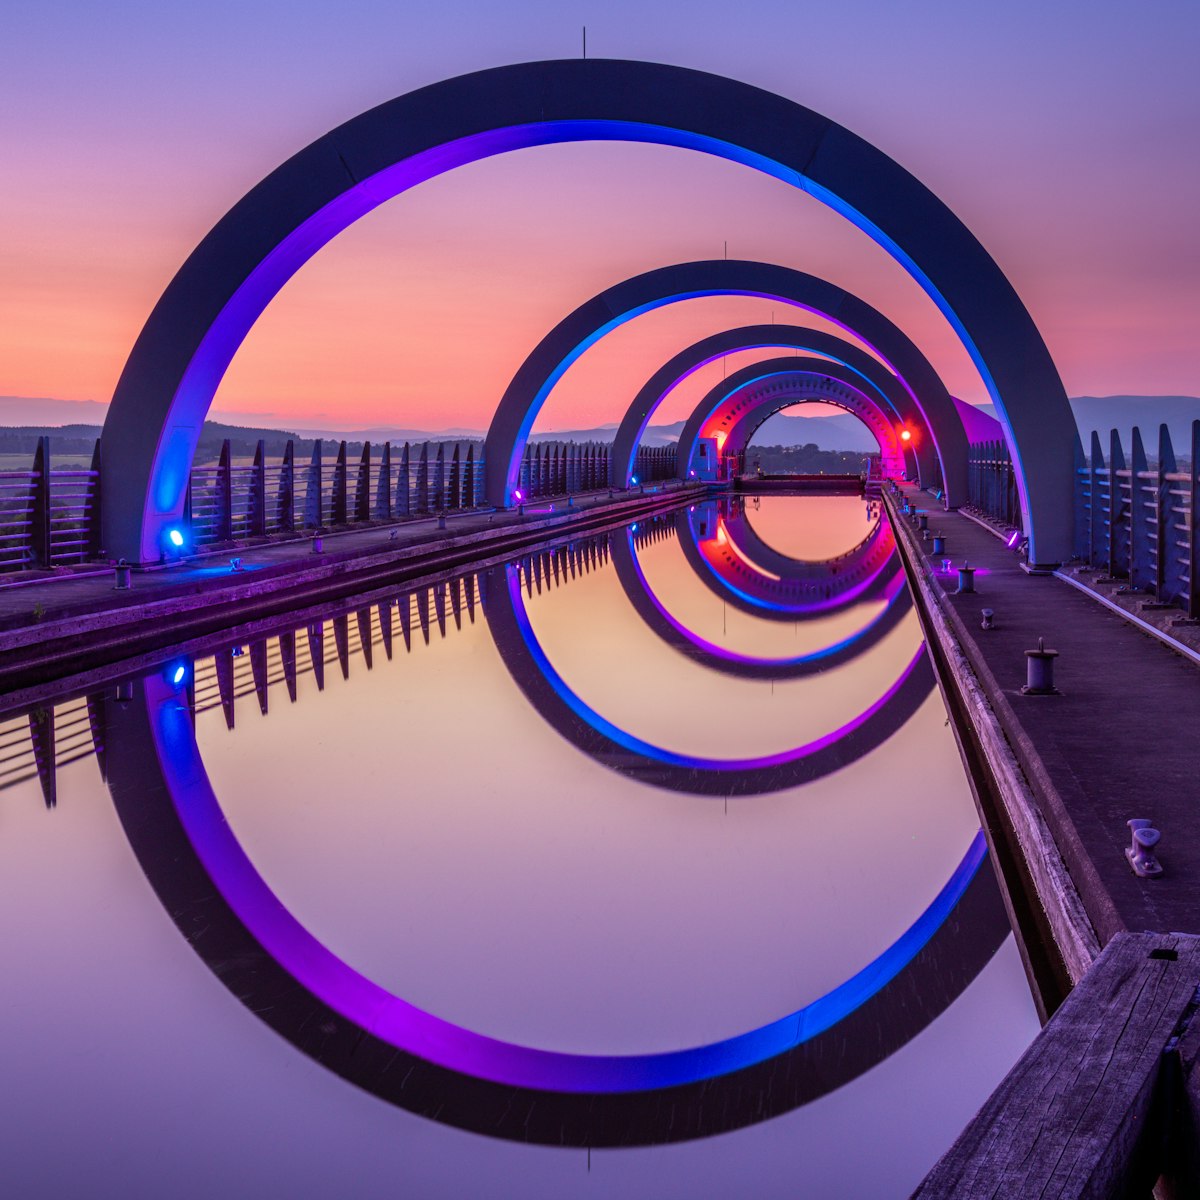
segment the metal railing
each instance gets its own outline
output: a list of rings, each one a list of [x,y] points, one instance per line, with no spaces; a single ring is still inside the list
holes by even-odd
[[[100,446],[97,440],[89,468],[53,466],[49,437],[40,437],[29,470],[0,470],[0,571],[55,568],[79,563],[98,557],[100,547]]]
[[[1022,528],[1023,524],[1015,471],[1007,444],[1002,440],[971,444],[968,453],[968,502],[971,507],[1011,527]]]
[[[486,509],[484,448],[479,440],[365,445],[355,459],[342,441],[331,459],[323,442],[315,442],[308,462],[297,462],[294,443],[288,440],[281,459],[269,462],[261,439],[251,459],[234,459],[230,440],[224,440],[215,462],[194,463],[189,479],[184,514],[193,548],[202,549],[257,538],[296,536],[304,531]],[[101,537],[100,441],[96,440],[89,467],[51,465],[51,438],[41,437],[28,469],[0,470],[0,573],[61,567],[97,561],[103,556]],[[520,485],[525,501],[609,488],[611,447],[606,443],[542,442],[527,444],[520,468]],[[639,450],[639,480],[645,482],[674,476],[675,446]]]
[[[1181,470],[1166,424],[1159,427],[1156,461],[1148,458],[1139,428],[1133,428],[1128,464],[1118,432],[1110,431],[1107,464],[1098,433],[1092,432],[1089,457],[1084,456],[1082,445],[1077,442],[1075,470],[1075,556],[1105,571],[1113,580],[1127,580],[1129,589],[1150,594],[1158,602],[1182,607],[1189,619],[1200,619],[1200,522],[1195,518],[1200,506],[1200,421],[1192,422],[1189,463]]]

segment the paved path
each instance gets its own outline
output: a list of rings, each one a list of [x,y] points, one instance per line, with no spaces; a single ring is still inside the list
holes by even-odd
[[[977,567],[977,595],[954,595],[958,575],[943,573],[928,553],[933,541],[915,543],[959,621],[955,623],[970,661],[989,693],[1009,740],[1030,777],[1039,760],[1049,786],[1045,816],[1102,944],[1120,930],[1200,933],[1200,668],[1067,583],[1053,577],[1029,577],[1003,542],[964,514],[939,512],[927,496],[911,488],[905,491],[914,506],[929,509],[929,529],[946,534],[948,555],[956,565],[966,560]],[[1149,817],[1163,834],[1159,849],[1164,875],[1146,881],[1134,876],[1123,853],[1130,840],[1127,818]],[[1059,696],[1033,697],[1020,694],[1026,678],[1025,650],[1036,647],[1039,637],[1061,654],[1054,665]],[[994,609],[996,629],[980,630],[982,607]]]

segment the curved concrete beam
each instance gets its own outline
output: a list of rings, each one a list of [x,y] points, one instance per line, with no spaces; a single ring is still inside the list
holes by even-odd
[[[558,142],[624,140],[684,147],[742,163],[791,184],[836,209],[888,250],[920,283],[953,325],[974,360],[1005,424],[1028,526],[1030,559],[1038,564],[1068,557],[1071,552],[1074,421],[1048,349],[1014,289],[980,243],[940,200],[888,156],[826,117],[779,96],[719,76],[659,64],[612,60],[563,60],[501,67],[434,84],[374,108],[320,138],[276,169],[231,209],[196,248],[163,293],[131,352],[114,393],[104,432],[104,543],[106,553],[141,563],[160,559],[167,530],[181,518],[194,449],[215,391],[238,346],[265,306],[301,265],[336,234],[387,199],[460,165],[519,148]],[[870,339],[853,299],[827,284],[826,315]],[[949,497],[956,503],[965,493],[965,442],[941,449]],[[498,445],[524,441],[537,405],[523,413],[507,410],[495,430]],[[888,361],[922,395],[924,385],[902,362]],[[620,308],[594,324],[597,337],[614,322]]]
[[[727,354],[766,348],[792,348],[823,355],[856,372],[893,410],[899,423],[919,427],[922,418],[910,392],[893,373],[860,347],[836,335],[799,326],[770,324],[745,326],[724,331],[702,339],[677,354],[652,375],[635,396],[618,429],[612,449],[612,486],[629,487],[637,451],[647,425],[668,394],[693,372]],[[912,452],[915,478],[929,479],[934,477],[935,448],[931,440],[923,439]]]
[[[685,479],[697,442],[700,437],[718,437],[722,456],[741,452],[761,423],[780,410],[810,400],[837,405],[856,415],[876,437],[883,455],[892,469],[906,457],[893,412],[862,387],[862,377],[840,364],[809,357],[780,357],[748,365],[712,387],[696,406],[685,423],[678,442],[678,474]],[[917,442],[924,442],[920,427],[914,431]]]
[[[670,304],[702,296],[741,295],[773,299],[822,316],[854,334],[874,350],[898,378],[920,413],[920,431],[931,440],[940,460],[947,505],[959,505],[966,500],[968,443],[954,403],[931,363],[901,329],[869,304],[818,277],[774,264],[742,260],[709,260],[666,266],[625,280],[585,302],[550,331],[521,364],[501,399],[488,432],[485,451],[488,502],[500,507],[507,506],[518,481],[524,446],[533,422],[558,379],[589,345],[637,315]]]

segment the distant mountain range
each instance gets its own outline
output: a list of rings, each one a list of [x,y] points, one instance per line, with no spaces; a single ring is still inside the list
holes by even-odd
[[[1167,423],[1177,454],[1190,454],[1191,422],[1200,419],[1200,396],[1083,396],[1070,400],[1086,448],[1093,430],[1098,431],[1106,447],[1109,429],[1118,428],[1128,454],[1128,431],[1138,424],[1152,456],[1156,452],[1158,424]],[[388,426],[349,431],[299,428],[293,431],[238,423],[238,418],[222,413],[223,422],[206,422],[204,440],[233,437],[240,441],[266,439],[269,453],[278,453],[270,447],[291,437],[299,443],[310,443],[318,437],[327,442],[371,443],[482,439],[484,430],[456,427],[433,431]],[[7,442],[20,430],[24,441],[42,431],[74,438],[95,438],[108,406],[98,401],[76,401],[0,396],[0,430],[7,430]],[[864,425],[851,415],[804,417],[779,413],[765,421],[754,438],[761,445],[813,445],[825,449],[861,452],[873,449],[876,443]],[[611,424],[592,428],[534,433],[534,441],[611,441],[617,425]],[[678,439],[683,421],[649,426],[643,439],[645,444],[662,445]],[[994,405],[980,405],[979,410],[995,417]]]

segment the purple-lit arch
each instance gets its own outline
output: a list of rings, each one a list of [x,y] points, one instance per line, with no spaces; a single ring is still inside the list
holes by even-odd
[[[917,920],[872,962],[829,993],[786,1017],[717,1043],[666,1053],[624,1056],[575,1055],[503,1042],[451,1023],[414,1006],[356,971],[296,919],[261,877],[225,818],[200,756],[186,699],[159,674],[132,681],[129,699],[103,704],[108,786],[133,851],[169,915],[221,982],[251,1011],[314,1060],[389,1102],[432,1119],[496,1137],[543,1144],[609,1146],[664,1143],[706,1136],[756,1123],[818,1098],[869,1069],[925,1028],[985,966],[1009,933],[995,878],[986,867],[983,832],[974,837],[960,863]]]
[[[638,448],[649,422],[672,391],[694,372],[728,354],[754,349],[787,348],[822,355],[857,374],[859,387],[878,397],[892,412],[897,423],[919,428],[923,418],[909,391],[895,375],[859,346],[833,334],[794,325],[767,324],[738,327],[704,338],[675,355],[648,379],[631,403],[615,434],[612,456],[612,485],[630,487]],[[906,458],[910,459],[910,477],[927,483],[935,477],[936,452],[931,440],[921,439],[916,446],[906,446]]]
[[[834,405],[856,416],[875,436],[883,456],[885,473],[898,478],[905,468],[904,446],[894,412],[863,387],[861,378],[856,372],[839,364],[808,357],[779,357],[748,365],[714,386],[698,403],[686,421],[678,442],[678,474],[684,478],[700,437],[717,437],[721,458],[741,454],[759,425],[775,413],[810,399]],[[925,442],[919,425],[913,432],[918,443]]]
[[[772,299],[828,319],[869,345],[883,360],[887,371],[908,397],[907,410],[917,414],[916,427],[934,451],[942,472],[947,504],[956,505],[965,500],[967,440],[958,410],[933,366],[906,334],[883,314],[864,301],[818,277],[773,263],[721,259],[676,264],[631,277],[593,297],[560,321],[526,357],[502,396],[486,438],[485,453],[489,501],[506,506],[518,482],[524,447],[535,419],[556,383],[585,350],[608,333],[641,314],[682,301],[709,296],[745,296]],[[824,365],[861,385],[857,371],[834,361]],[[640,423],[633,445],[639,440],[645,422]]]
[[[1037,328],[1013,288],[980,243],[940,200],[888,156],[828,119],[787,99],[718,76],[659,64],[609,60],[563,60],[496,68],[431,85],[370,110],[319,139],[275,170],[231,209],[193,251],[155,306],[129,357],[115,391],[104,431],[105,552],[140,563],[159,560],[166,531],[182,514],[187,480],[202,422],[229,362],[264,307],[300,266],[335,235],[387,199],[457,166],[522,147],[589,140],[638,141],[689,148],[745,164],[799,188],[847,217],[894,256],[938,304],[971,355],[1001,416],[1014,459],[1033,561],[1044,563],[1070,556],[1074,422],[1061,381]],[[953,453],[941,445],[947,495],[956,504],[965,493],[965,441],[960,432]],[[853,299],[833,288],[827,316],[871,341],[855,314]],[[507,412],[495,430],[498,445],[522,441],[533,415]],[[599,336],[616,313],[601,314],[602,298],[594,315]],[[922,390],[902,364],[892,363],[911,385]]]

